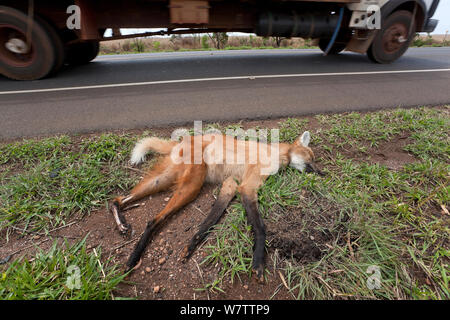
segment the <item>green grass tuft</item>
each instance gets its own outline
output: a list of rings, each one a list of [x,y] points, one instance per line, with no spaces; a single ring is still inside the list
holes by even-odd
[[[136,179],[126,171],[125,166],[131,146],[135,139],[125,135],[106,134],[95,138],[91,138],[77,142],[73,142],[67,137],[52,138],[41,141],[25,141],[1,146],[2,152],[1,160],[8,172],[3,173],[3,178],[0,183],[0,200],[2,204],[0,211],[0,230],[14,225],[28,231],[34,231],[59,226],[75,213],[87,213],[96,208],[103,206],[114,190],[120,189],[127,190]]]
[[[30,260],[22,258],[11,263],[9,267],[0,272],[0,300],[97,300],[114,299],[113,290],[124,278],[126,274],[122,274],[117,268],[109,262],[101,262],[101,251],[97,250],[97,256],[86,249],[85,239],[71,246],[66,243],[65,248],[60,248],[55,242],[47,253],[41,250]],[[75,281],[78,277],[79,282]]]

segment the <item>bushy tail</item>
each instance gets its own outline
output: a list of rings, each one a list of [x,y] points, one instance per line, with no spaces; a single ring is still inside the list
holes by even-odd
[[[148,151],[154,151],[161,154],[170,154],[171,150],[178,143],[174,141],[165,140],[154,137],[149,137],[141,140],[137,142],[132,152],[130,163],[132,165],[136,165],[144,161],[145,161],[145,157]]]

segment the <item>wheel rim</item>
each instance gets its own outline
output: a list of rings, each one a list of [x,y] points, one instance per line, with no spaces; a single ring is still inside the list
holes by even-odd
[[[382,41],[383,45],[383,49],[386,53],[390,54],[394,53],[404,47],[405,43],[408,39],[408,29],[403,23],[397,23],[392,25],[384,32]]]
[[[4,61],[8,64],[12,66],[19,67],[26,67],[32,64],[35,58],[35,52],[32,44],[29,49],[27,43],[26,36],[21,30],[16,27],[12,25],[0,25],[0,59]]]

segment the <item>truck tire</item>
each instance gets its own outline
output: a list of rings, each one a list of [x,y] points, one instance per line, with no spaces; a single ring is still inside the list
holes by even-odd
[[[381,29],[376,35],[372,43],[367,52],[367,55],[371,61],[382,64],[386,64],[391,63],[401,57],[407,50],[414,36],[414,32],[409,36],[409,31],[411,27],[411,23],[413,23],[412,30],[415,30],[415,23],[411,12],[402,10],[393,13],[383,21]]]
[[[346,44],[342,43],[334,43],[329,52],[328,55],[336,55],[343,51],[346,48]],[[330,39],[326,39],[322,38],[319,41],[319,48],[324,52],[325,52],[328,46]]]
[[[27,47],[27,41],[26,37],[28,25],[28,18],[26,14],[18,10],[8,7],[0,6],[0,73],[11,79],[18,80],[35,80],[43,78],[57,71],[63,65],[64,57],[64,48],[61,39],[57,33],[51,26],[41,19],[35,17],[33,23],[31,45],[29,49]]]
[[[72,44],[67,46],[66,51],[66,63],[70,65],[81,65],[86,64],[90,62],[96,58],[100,50],[100,46],[98,41],[91,41],[87,42],[81,42]]]

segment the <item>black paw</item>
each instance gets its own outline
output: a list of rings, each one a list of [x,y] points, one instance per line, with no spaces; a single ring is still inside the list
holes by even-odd
[[[140,267],[142,263],[142,259],[140,259],[136,261],[134,260],[129,260],[126,265],[126,272],[130,272],[136,270]]]
[[[256,278],[259,283],[264,283],[264,271],[265,269],[263,264],[261,264],[257,266],[253,266],[252,271],[256,274]]]
[[[129,224],[122,224],[118,226],[120,234],[124,236],[131,237],[132,229],[131,225]]]
[[[183,250],[182,252],[181,261],[183,264],[187,262],[191,257],[195,250],[195,246],[193,249],[192,246],[186,246]]]

